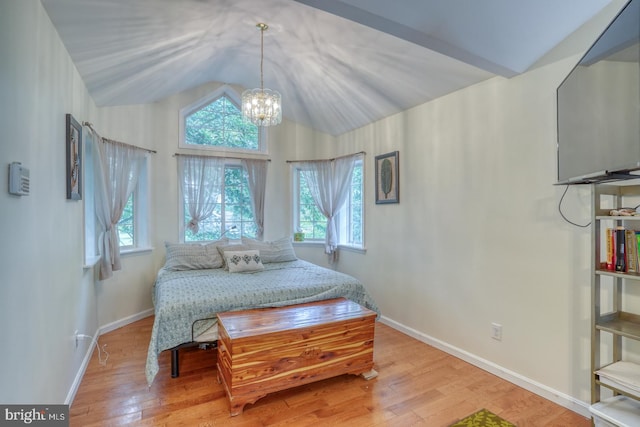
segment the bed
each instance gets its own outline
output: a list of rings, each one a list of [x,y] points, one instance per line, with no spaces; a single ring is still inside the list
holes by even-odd
[[[241,245],[229,245],[225,240],[204,245],[167,245],[167,261],[159,271],[153,289],[155,318],[149,345],[146,366],[147,382],[151,385],[159,370],[158,357],[161,352],[202,341],[214,341],[216,336],[216,313],[221,312],[263,307],[274,307],[344,297],[380,314],[379,309],[360,281],[351,276],[298,259],[294,254],[290,239],[282,239],[271,242],[262,242],[244,238]],[[179,261],[176,267],[176,251]]]

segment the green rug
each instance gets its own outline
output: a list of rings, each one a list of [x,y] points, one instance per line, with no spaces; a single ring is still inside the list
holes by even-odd
[[[505,420],[486,409],[483,409],[455,423],[450,425],[450,427],[516,427],[515,425]]]

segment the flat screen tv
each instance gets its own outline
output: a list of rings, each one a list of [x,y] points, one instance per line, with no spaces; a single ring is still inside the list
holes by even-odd
[[[558,151],[558,184],[575,184],[638,178],[640,169],[640,0],[631,0],[621,11],[586,53],[557,89]]]

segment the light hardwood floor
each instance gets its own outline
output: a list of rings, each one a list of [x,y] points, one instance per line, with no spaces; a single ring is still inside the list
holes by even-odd
[[[350,426],[446,426],[482,408],[486,408],[520,427],[532,426],[585,427],[592,425],[588,419],[380,323],[376,324],[374,359],[379,376],[369,381],[349,374],[270,395],[245,408],[243,414],[230,418],[226,397],[222,387],[216,380],[216,350],[187,349],[181,352],[180,378],[170,378],[170,352],[163,352],[160,357],[160,371],[151,387],[147,386],[144,372],[153,316],[101,336],[99,340],[110,354],[105,367],[98,363],[98,351],[94,353],[70,410],[70,425],[83,427],[124,425],[147,426]]]

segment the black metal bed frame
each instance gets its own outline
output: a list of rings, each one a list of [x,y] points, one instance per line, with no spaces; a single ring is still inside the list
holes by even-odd
[[[201,321],[215,319],[213,318],[206,318],[202,319],[198,319],[192,323],[192,342],[184,343],[170,349],[171,353],[171,377],[174,378],[179,377],[179,349],[192,347],[199,346],[209,346],[214,349],[217,348],[217,340],[213,341],[195,341],[194,332],[195,323]]]

